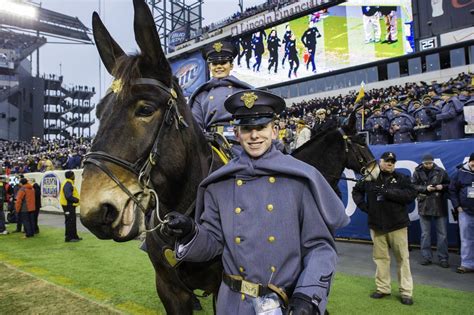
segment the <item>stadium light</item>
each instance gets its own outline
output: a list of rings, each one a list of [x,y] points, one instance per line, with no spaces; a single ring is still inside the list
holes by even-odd
[[[32,6],[23,4],[9,0],[0,0],[0,12],[2,12],[19,16],[32,19],[37,19],[37,17],[38,13],[36,8]]]

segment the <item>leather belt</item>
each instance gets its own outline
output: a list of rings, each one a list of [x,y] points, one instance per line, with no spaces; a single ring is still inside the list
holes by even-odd
[[[223,281],[232,291],[242,293],[249,296],[255,297],[267,295],[272,293],[276,293],[283,301],[285,306],[289,305],[288,304],[288,297],[284,289],[278,287],[274,285],[270,284],[266,286],[248,281],[237,275],[229,275],[223,272]]]

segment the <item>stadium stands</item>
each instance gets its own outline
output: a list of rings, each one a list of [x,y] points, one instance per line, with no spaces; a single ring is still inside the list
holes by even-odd
[[[19,174],[40,171],[52,170],[50,166],[47,169],[47,165],[51,165],[55,170],[80,168],[83,155],[89,150],[91,142],[90,138],[74,138],[69,139],[48,141],[33,137],[30,142],[22,141],[6,141],[0,140],[0,174]]]
[[[34,51],[46,43],[46,38],[42,37],[36,37],[28,35],[10,31],[0,31],[0,49],[4,49],[13,50],[15,53],[12,61],[16,63],[22,60],[28,56]]]

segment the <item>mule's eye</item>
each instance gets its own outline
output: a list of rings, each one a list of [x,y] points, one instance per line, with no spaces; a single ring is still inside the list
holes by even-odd
[[[145,117],[152,116],[156,109],[153,106],[149,105],[143,105],[139,107],[138,108],[136,112],[136,116]]]

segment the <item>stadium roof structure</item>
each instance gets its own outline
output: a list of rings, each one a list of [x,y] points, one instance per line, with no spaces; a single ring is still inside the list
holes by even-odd
[[[8,27],[20,29],[24,31],[39,32],[43,33],[45,35],[84,44],[93,44],[93,43],[90,37],[91,32],[77,17],[73,17],[43,8],[31,2],[18,2],[26,8],[30,8],[36,11],[35,16],[25,17],[0,9],[0,25],[3,27]]]

